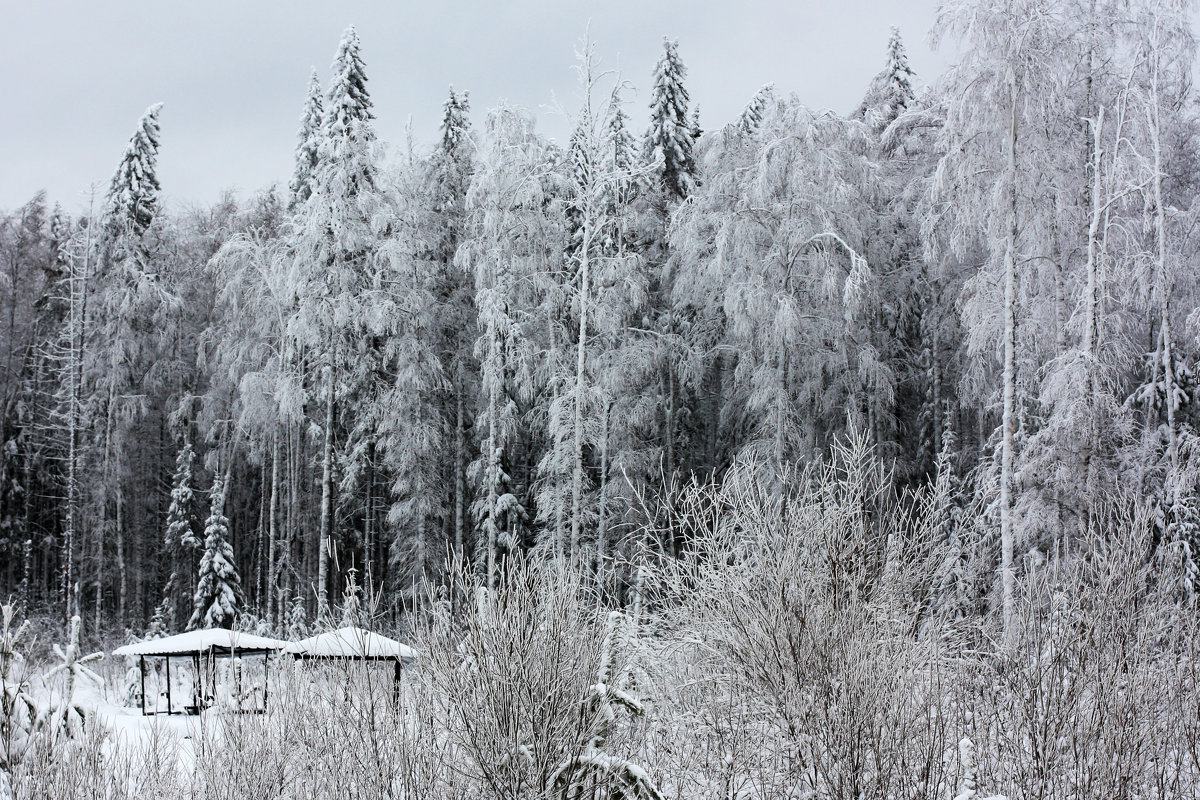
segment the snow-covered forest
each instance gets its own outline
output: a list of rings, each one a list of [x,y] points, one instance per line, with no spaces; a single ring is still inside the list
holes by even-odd
[[[291,182],[209,207],[164,208],[155,159],[171,142],[170,107],[151,105],[135,126],[112,178],[81,211],[50,204],[41,193],[0,219],[0,598],[51,641],[63,641],[73,616],[96,647],[205,626],[293,637],[335,620],[360,584],[376,626],[408,636],[423,659],[397,710],[363,712],[350,693],[327,736],[371,745],[338,763],[300,723],[197,758],[195,796],[229,796],[234,767],[297,776],[297,796],[750,798],[1183,798],[1200,792],[1200,112],[1192,82],[1196,46],[1190,5],[1178,0],[947,0],[931,36],[963,54],[947,74],[917,79],[896,31],[854,114],[816,110],[765,85],[734,120],[703,120],[688,84],[687,43],[665,38],[658,66],[638,87],[602,66],[603,42],[579,44],[569,142],[546,139],[526,111],[502,105],[478,116],[463,86],[448,91],[438,141],[386,147],[375,135],[367,30],[344,32],[329,74],[312,74],[300,112]],[[20,692],[5,654],[0,768],[77,786],[103,747],[81,734],[73,757],[11,746]],[[129,791],[173,792],[170,774],[125,765]],[[239,785],[244,795],[292,796],[267,783]],[[17,651],[6,623],[0,655]]]

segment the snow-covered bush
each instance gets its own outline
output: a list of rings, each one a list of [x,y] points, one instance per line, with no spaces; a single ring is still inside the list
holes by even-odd
[[[17,648],[30,628],[27,620],[14,628],[15,604],[8,603],[0,606],[0,797],[6,797],[5,791],[10,791],[5,785],[13,769],[29,745],[29,740],[40,720],[35,702],[29,693],[28,682],[24,673],[24,658]]]
[[[941,561],[931,525],[893,509],[882,466],[861,443],[840,450],[831,466],[781,477],[782,490],[764,488],[752,470],[730,475],[721,489],[696,491],[688,502],[688,551],[682,559],[665,561],[651,573],[650,588],[658,614],[659,635],[683,651],[659,678],[679,714],[659,718],[658,747],[669,783],[663,790],[693,796],[786,796],[790,793],[835,798],[942,797],[955,786],[946,752],[955,743],[943,683],[953,679],[949,632],[931,620],[925,593]],[[680,729],[687,730],[688,747],[677,747]]]
[[[626,726],[614,725],[613,706],[631,697],[621,685],[628,648],[620,648],[592,584],[582,572],[561,562],[542,562],[512,558],[493,589],[485,589],[477,575],[461,572],[451,576],[450,601],[433,604],[422,620],[416,646],[421,655],[419,673],[436,702],[437,726],[457,751],[456,767],[476,797],[574,796],[586,786],[632,797],[656,797],[650,780],[638,769]]]

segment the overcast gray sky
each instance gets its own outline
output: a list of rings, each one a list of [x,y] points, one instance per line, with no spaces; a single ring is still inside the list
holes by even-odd
[[[164,102],[159,177],[169,204],[210,203],[227,187],[245,196],[275,181],[286,183],[309,70],[315,66],[324,82],[343,28],[352,23],[358,27],[381,139],[399,145],[410,116],[418,145],[433,143],[448,84],[470,92],[476,124],[500,99],[536,112],[540,130],[562,140],[568,124],[548,108],[556,100],[568,108],[576,99],[572,69],[574,48],[588,26],[604,66],[617,67],[636,91],[628,108],[636,131],[644,128],[651,75],[664,34],[680,40],[680,54],[689,70],[688,86],[707,130],[731,120],[760,86],[769,81],[811,106],[847,112],[857,104],[869,80],[883,65],[889,27],[899,25],[918,79],[930,82],[947,67],[948,55],[930,52],[927,40],[937,1],[733,2],[626,0],[599,2],[508,2],[476,0],[358,2],[235,0],[132,2],[128,0],[0,0],[0,209],[12,209],[43,188],[70,210],[82,208],[89,183],[103,191],[141,112],[153,102]]]

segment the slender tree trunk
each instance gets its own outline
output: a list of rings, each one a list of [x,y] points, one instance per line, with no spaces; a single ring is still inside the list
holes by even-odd
[[[268,530],[267,579],[265,587],[268,619],[273,625],[282,621],[283,609],[276,607],[278,582],[277,549],[279,536],[278,523],[280,479],[280,446],[278,429],[272,433],[270,489],[267,526]]]
[[[1013,642],[1014,622],[1014,549],[1013,502],[1015,417],[1016,349],[1016,253],[1018,233],[1017,202],[1017,136],[1018,128],[1017,93],[1015,78],[1010,86],[1010,121],[1007,142],[1008,168],[1008,220],[1004,259],[1003,358],[1003,404],[1000,489],[1001,546],[1002,622],[1006,647]]]
[[[590,299],[590,277],[591,215],[589,210],[584,226],[580,254],[580,295],[579,326],[576,365],[574,408],[574,427],[572,497],[572,507],[569,555],[573,556],[579,550],[583,507],[584,407],[586,388],[585,366],[587,339],[587,316]]]
[[[931,355],[930,359],[932,375],[932,418],[933,440],[933,453],[935,457],[943,451],[943,424],[942,415],[940,347],[940,324],[935,319],[932,332]]]
[[[363,583],[368,595],[372,594],[374,585],[374,555],[376,534],[374,504],[375,506],[375,448],[373,442],[368,447],[365,507],[364,512],[364,531],[362,571],[364,575]]]
[[[119,477],[114,477],[114,469],[112,465],[112,456],[113,420],[116,400],[114,388],[110,385],[108,393],[103,452],[103,476],[107,485],[104,492],[100,513],[101,517],[101,524],[95,526],[94,540],[95,554],[94,566],[96,570],[95,581],[95,631],[101,630],[103,598],[103,520],[107,519],[108,511],[108,494],[113,484],[119,485]]]
[[[463,388],[461,375],[456,387],[456,414],[454,447],[455,451],[455,500],[454,537],[455,557],[462,558],[464,553],[465,503],[465,429]]]
[[[305,571],[304,546],[297,534],[299,527],[300,501],[300,471],[299,454],[302,446],[300,425],[294,425],[289,429],[288,446],[288,499],[285,534],[287,546],[285,553],[292,570],[287,579],[287,585],[294,590],[286,597],[289,601],[295,596],[302,596],[306,594],[305,585],[311,573]]]
[[[1087,236],[1087,254],[1084,339],[1083,343],[1089,406],[1089,421],[1088,440],[1085,445],[1084,462],[1089,520],[1094,516],[1098,491],[1096,470],[1100,449],[1100,385],[1098,367],[1101,322],[1100,315],[1100,295],[1099,262],[1102,257],[1098,249],[1100,227],[1103,217],[1103,205],[1101,201],[1101,164],[1102,156],[1101,139],[1106,111],[1101,107],[1093,124],[1093,143],[1091,149],[1091,212]]]
[[[500,458],[500,452],[498,444],[499,426],[499,410],[497,406],[499,398],[489,395],[488,406],[487,472],[488,496],[486,531],[487,537],[486,570],[487,568],[486,585],[493,588],[496,574],[498,527],[499,521],[498,517]]]
[[[123,487],[118,486],[116,494],[116,511],[115,520],[116,542],[116,552],[119,584],[118,593],[118,616],[117,621],[119,625],[124,625],[126,621],[127,587],[127,566],[124,539],[125,516]]]
[[[68,423],[68,470],[66,522],[63,547],[63,595],[64,623],[80,612],[78,581],[74,569],[74,554],[77,536],[79,496],[79,479],[78,474],[80,441],[83,356],[86,328],[87,298],[93,245],[92,238],[95,225],[89,224],[85,247],[82,275],[76,277],[74,259],[71,264],[72,274],[70,280],[71,301],[69,310],[71,321],[68,367],[69,400]],[[89,210],[89,220],[93,216]]]
[[[675,447],[675,406],[676,394],[674,365],[668,362],[667,369],[667,380],[666,437],[666,465],[668,482],[673,480],[676,468]]]
[[[600,476],[597,533],[597,567],[602,579],[606,569],[605,562],[608,557],[607,526],[607,492],[609,463],[608,462],[608,445],[611,404],[607,399],[603,402],[601,414],[600,449]]]
[[[333,425],[335,413],[335,401],[334,372],[332,366],[326,366],[325,371],[326,394],[325,411],[325,428],[323,433],[322,466],[322,489],[318,546],[317,607],[318,617],[326,617],[328,612],[328,562],[331,550],[332,521],[333,447]]]
[[[1161,133],[1158,106],[1158,67],[1156,62],[1152,80],[1152,105],[1146,109],[1153,152],[1153,184],[1155,207],[1156,256],[1158,277],[1158,293],[1162,346],[1162,360],[1165,401],[1168,426],[1168,459],[1171,471],[1167,486],[1168,502],[1174,502],[1176,488],[1174,484],[1179,468],[1177,425],[1175,410],[1175,386],[1173,340],[1171,329],[1170,309],[1173,290],[1168,269],[1165,223],[1165,209],[1162,188],[1163,175],[1161,149]]]
[[[259,510],[254,553],[255,589],[255,602],[258,608],[265,611],[263,607],[263,600],[266,583],[268,579],[266,568],[268,497],[269,499],[269,474],[264,465],[260,475]]]

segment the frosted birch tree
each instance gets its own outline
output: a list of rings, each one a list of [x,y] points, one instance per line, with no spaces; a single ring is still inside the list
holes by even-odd
[[[1011,635],[1015,582],[1016,526],[1014,516],[1018,456],[1016,450],[1023,404],[1027,402],[1028,374],[1019,374],[1019,362],[1026,362],[1018,346],[1038,340],[1018,331],[1018,306],[1022,295],[1040,297],[1032,263],[1056,263],[1055,254],[1033,249],[1056,238],[1047,230],[1054,218],[1045,191],[1047,135],[1054,135],[1061,110],[1054,80],[1061,72],[1065,36],[1061,8],[1038,0],[1014,0],[991,8],[968,2],[947,3],[939,10],[937,37],[963,39],[969,55],[947,76],[947,108],[940,146],[945,153],[932,186],[937,210],[922,223],[934,259],[947,251],[960,260],[984,258],[984,265],[968,284],[964,315],[969,336],[968,351],[974,356],[995,352],[1000,363],[1000,422],[997,432],[1000,606],[1006,642]]]
[[[838,429],[863,423],[864,385],[870,382],[886,391],[892,380],[863,331],[865,313],[873,301],[875,279],[863,255],[863,187],[870,181],[869,163],[854,151],[866,133],[861,125],[807,110],[793,99],[772,107],[756,135],[713,142],[704,184],[676,216],[671,242],[680,257],[680,269],[674,277],[673,296],[676,304],[693,308],[718,329],[713,345],[735,357],[735,398],[722,414],[744,419],[750,433],[743,447],[777,472],[789,461],[817,459]]]

